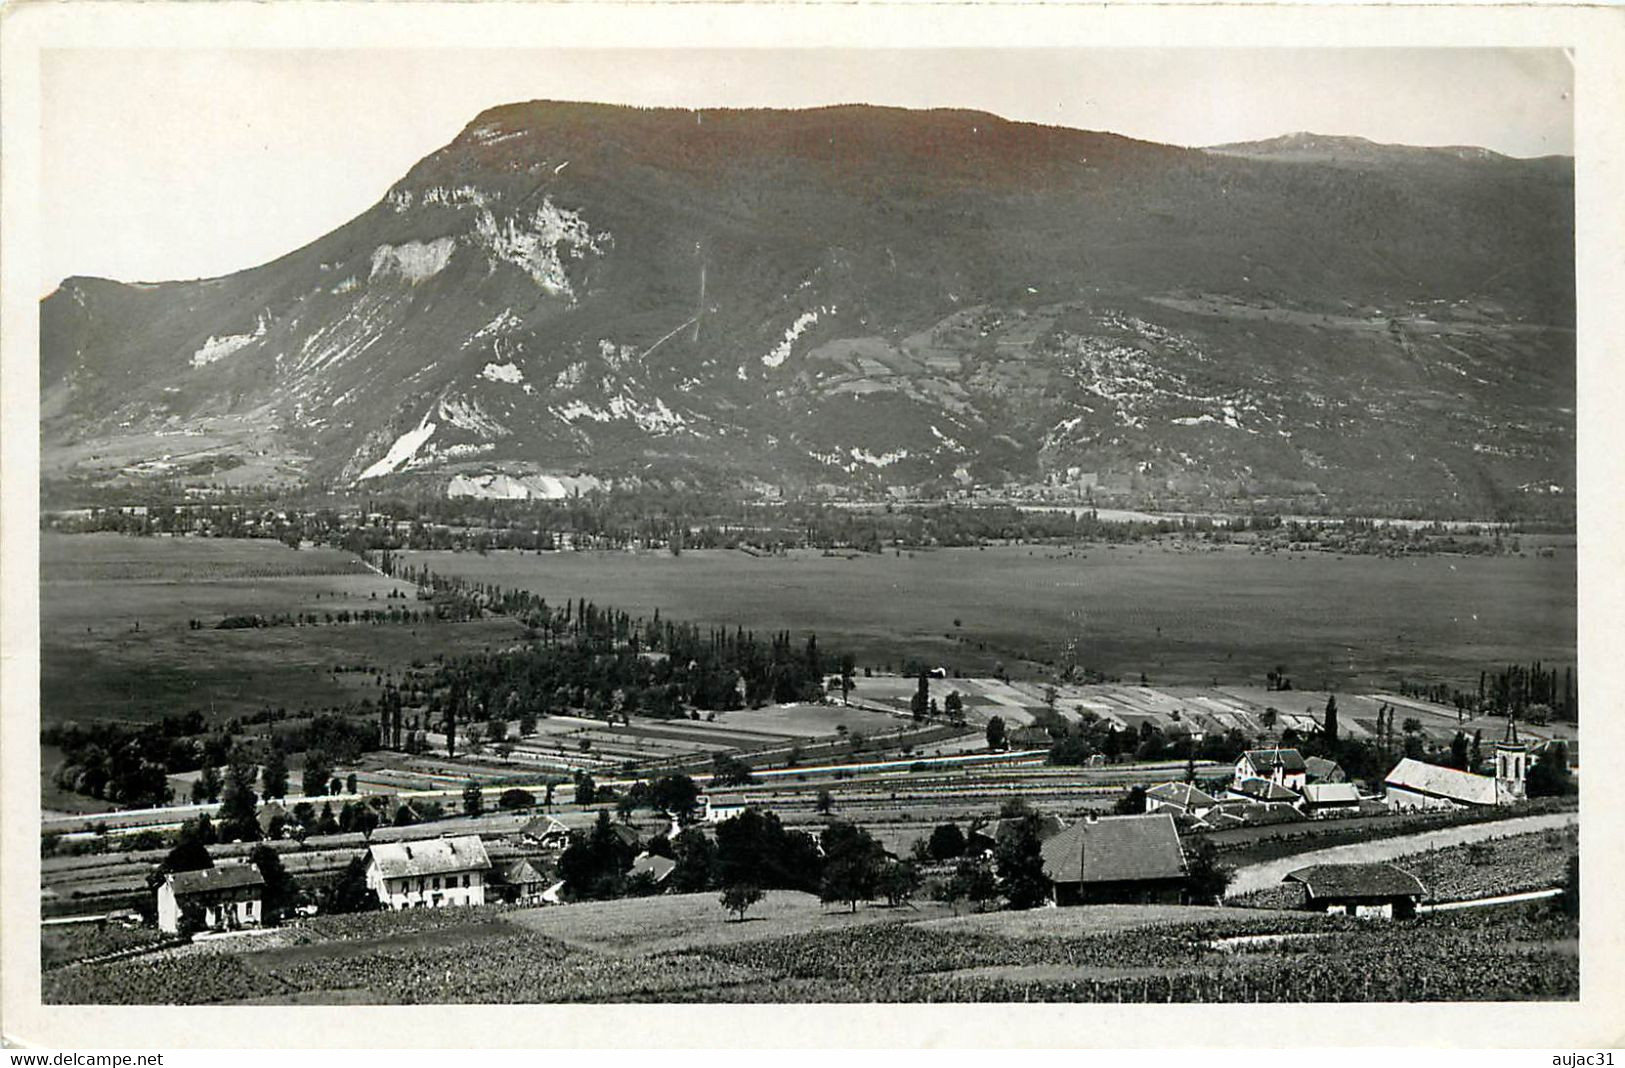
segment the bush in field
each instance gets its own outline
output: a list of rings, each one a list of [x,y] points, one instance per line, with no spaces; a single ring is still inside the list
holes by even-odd
[[[956,823],[945,823],[934,828],[929,840],[929,854],[934,860],[943,861],[957,858],[963,854],[966,844],[965,836]]]
[[[666,813],[685,826],[693,819],[700,794],[699,786],[688,776],[679,773],[664,776],[654,781],[650,788],[650,800],[657,809]]]
[[[504,810],[511,811],[531,808],[535,806],[536,800],[535,796],[527,790],[516,788],[510,788],[502,793],[499,799],[499,807]]]
[[[303,794],[307,796],[320,796],[327,792],[333,773],[332,762],[324,750],[306,750],[305,763],[301,781]]]
[[[749,785],[757,782],[750,765],[733,754],[719,753],[713,759],[712,786],[738,786]]]
[[[985,734],[987,746],[990,750],[999,750],[1005,748],[1007,731],[1005,722],[1002,717],[994,715],[988,721]]]
[[[921,886],[922,878],[918,869],[913,863],[893,860],[885,862],[881,865],[877,879],[877,892],[894,908],[910,902]]]
[[[476,817],[483,813],[483,791],[477,781],[469,780],[462,789],[462,805],[465,816]]]
[[[764,895],[760,888],[750,884],[736,884],[725,887],[720,896],[720,903],[726,911],[735,915],[738,921],[743,921],[747,910],[762,899]]]

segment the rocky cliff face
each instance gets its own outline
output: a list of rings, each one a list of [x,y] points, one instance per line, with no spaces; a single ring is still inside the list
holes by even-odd
[[[41,304],[45,477],[98,483],[159,478],[222,485],[284,481],[331,488],[395,487],[494,495],[552,495],[597,479],[855,487],[1059,479],[1137,494],[1319,494],[1335,503],[1449,499],[1488,510],[1574,488],[1572,170],[1567,160],[1523,161],[1463,150],[1397,150],[1319,137],[1194,151],[968,113],[851,107],[794,112],[645,110],[536,102],[488,110],[353,221],[287,257],[221,279],[144,285],[72,277]]]

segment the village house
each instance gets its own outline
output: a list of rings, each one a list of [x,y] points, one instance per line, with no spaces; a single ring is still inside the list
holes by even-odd
[[[1354,784],[1343,782],[1322,783],[1309,783],[1303,789],[1303,811],[1310,816],[1318,817],[1358,811],[1362,800]]]
[[[1147,813],[1165,811],[1175,816],[1187,816],[1199,820],[1207,816],[1218,804],[1218,800],[1190,783],[1168,782],[1148,788],[1145,796]]]
[[[1303,799],[1300,792],[1272,780],[1258,777],[1249,777],[1236,780],[1226,787],[1225,796],[1230,799],[1275,804],[1282,804],[1297,807],[1301,805]]]
[[[744,801],[732,798],[726,799],[718,799],[706,794],[701,794],[696,802],[696,822],[713,824],[723,822],[743,813],[748,806]]]
[[[1421,882],[1411,873],[1386,863],[1361,864],[1321,864],[1298,869],[1285,876],[1282,882],[1295,882],[1305,890],[1304,907],[1313,910],[1359,917],[1405,919],[1415,916],[1417,905],[1426,892]]]
[[[520,839],[528,845],[549,850],[562,850],[569,845],[569,829],[561,822],[549,814],[534,818],[526,823],[520,831]]]
[[[261,806],[256,816],[256,821],[259,827],[262,838],[272,839],[281,837],[281,830],[291,821],[291,817],[283,805],[276,802],[270,802]]]
[[[506,903],[535,904],[540,902],[548,884],[545,878],[529,859],[522,858],[501,869],[502,898]]]
[[[676,862],[670,858],[657,854],[645,852],[635,858],[629,871],[629,876],[646,875],[655,887],[662,887],[676,867]]]
[[[486,879],[492,865],[481,839],[477,835],[370,845],[366,873],[367,885],[377,893],[380,902],[388,909],[482,905],[486,900]]]
[[[1342,783],[1347,781],[1347,774],[1337,762],[1316,755],[1305,758],[1306,784],[1327,783]]]
[[[1306,783],[1308,770],[1306,762],[1296,748],[1251,749],[1242,753],[1235,766],[1235,777],[1237,781],[1256,778],[1266,780],[1294,791],[1300,791]]]
[[[156,909],[159,929],[172,934],[180,932],[183,926],[193,929],[212,931],[233,930],[260,926],[263,922],[264,878],[256,865],[241,863],[198,870],[168,873],[156,891]]]
[[[1216,830],[1229,829],[1242,826],[1262,826],[1301,821],[1306,818],[1294,805],[1281,802],[1269,803],[1234,797],[1226,797],[1218,800],[1214,807],[1201,819],[1192,821],[1191,827]]]
[[[1114,903],[1181,903],[1189,876],[1173,816],[1163,812],[1145,815],[1089,818],[1076,823],[1043,842],[1041,849],[1045,873],[1053,882],[1053,900],[1059,905]]]

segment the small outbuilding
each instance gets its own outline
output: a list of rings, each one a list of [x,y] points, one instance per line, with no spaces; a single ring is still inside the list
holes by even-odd
[[[1427,890],[1416,876],[1391,864],[1381,863],[1361,864],[1321,864],[1298,869],[1285,876],[1283,882],[1297,883],[1305,889],[1305,907],[1311,910],[1352,916],[1391,919],[1405,919],[1415,916],[1417,905]]]
[[[156,891],[156,908],[159,929],[167,933],[179,933],[183,926],[193,929],[211,931],[235,930],[260,926],[263,922],[264,879],[258,867],[251,863],[240,863],[189,871],[168,873]]]
[[[1305,757],[1306,784],[1327,783],[1342,783],[1347,781],[1346,773],[1339,764],[1332,760],[1317,756]]]
[[[1344,782],[1308,783],[1303,790],[1304,811],[1311,816],[1321,816],[1359,811],[1361,799],[1355,784]]]

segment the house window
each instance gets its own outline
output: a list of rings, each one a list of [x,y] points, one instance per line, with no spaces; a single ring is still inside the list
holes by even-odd
[[[467,889],[470,885],[470,875],[465,873],[462,877],[462,886]]]
[[[437,890],[441,889],[441,880],[439,876],[432,879],[432,889]]]

